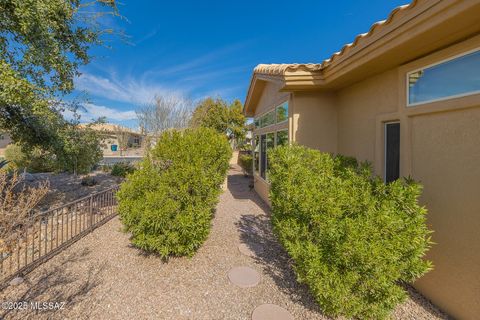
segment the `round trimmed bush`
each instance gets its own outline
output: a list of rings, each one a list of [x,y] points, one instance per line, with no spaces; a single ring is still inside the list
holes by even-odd
[[[300,146],[284,146],[269,151],[269,178],[271,183],[272,219],[274,231],[294,262],[294,269],[299,281],[307,285],[322,309],[327,315],[351,317],[361,319],[380,319],[388,317],[391,310],[408,296],[401,283],[413,281],[431,269],[431,263],[422,258],[430,246],[430,233],[426,224],[426,209],[418,205],[418,198],[421,193],[421,186],[410,179],[400,180],[387,184],[377,177],[373,177],[369,164],[359,164],[355,159],[323,153]]]
[[[165,258],[172,256],[192,256],[206,239],[210,230],[212,217],[229,165],[231,149],[225,136],[207,128],[181,130],[164,132],[138,170],[128,176],[117,195],[119,202],[119,212],[126,231],[132,234],[131,240],[134,245],[148,252],[156,253]]]

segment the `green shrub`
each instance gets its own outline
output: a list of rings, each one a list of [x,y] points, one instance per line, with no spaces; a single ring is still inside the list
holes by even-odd
[[[241,166],[245,173],[251,175],[253,172],[253,159],[251,155],[250,154],[246,155],[247,154],[241,154],[239,157],[239,165]]]
[[[138,169],[126,179],[117,195],[119,202],[119,212],[126,231],[132,234],[131,240],[134,245],[148,252],[156,253],[165,258],[172,256],[192,256],[209,234],[212,216],[228,169],[231,152],[226,136],[207,128],[165,132]]]
[[[9,161],[10,163],[9,167],[10,166],[14,168],[15,169],[22,169],[28,166],[28,155],[24,152],[23,151],[20,145],[16,144],[11,144],[6,147],[5,154],[5,159]]]
[[[81,185],[84,186],[93,186],[98,184],[98,181],[93,177],[88,175],[84,177],[83,177],[81,181]]]
[[[56,170],[55,161],[55,157],[50,153],[37,148],[30,150],[24,150],[21,145],[17,144],[11,144],[6,147],[5,153],[5,157],[9,162],[9,167],[13,169],[21,170],[25,169],[29,172],[35,173],[36,172],[51,172]]]
[[[426,222],[426,209],[418,205],[418,198],[421,193],[421,186],[410,179],[400,180],[386,185],[379,177],[374,177],[368,164],[359,164],[355,159],[340,156],[336,157],[299,146],[284,146],[269,151],[269,176],[271,184],[272,220],[274,231],[294,262],[294,267],[298,280],[307,285],[324,312],[331,316],[343,316],[364,319],[385,319],[394,307],[408,296],[402,287],[401,282],[412,282],[431,269],[431,262],[422,259],[431,244]]]
[[[135,167],[131,164],[127,162],[118,162],[120,163],[115,163],[112,167],[111,171],[111,175],[116,176],[125,177],[129,174],[133,173],[135,171]]]

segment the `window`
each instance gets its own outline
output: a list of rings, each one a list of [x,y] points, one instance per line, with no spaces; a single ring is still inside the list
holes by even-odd
[[[277,135],[276,141],[276,145],[279,146],[288,144],[288,130],[283,130],[281,131],[277,131],[276,135]]]
[[[265,127],[288,120],[288,102],[285,102],[273,110],[255,119],[254,120],[254,124],[256,128],[261,128]]]
[[[266,167],[266,136],[265,134],[260,136],[260,176],[265,179]]]
[[[288,102],[286,102],[276,108],[276,119],[277,123],[280,123],[285,121],[288,120]]]
[[[275,144],[274,143],[274,133],[269,133],[261,135],[260,140],[261,140],[260,145],[260,175],[263,179],[267,179],[266,172],[267,172],[268,164],[268,158],[267,151],[270,149],[274,148]]]
[[[254,163],[254,171],[258,173],[259,169],[259,159],[260,145],[260,141],[259,136],[255,136],[254,143],[253,157]]]
[[[480,93],[480,79],[479,75],[480,69],[480,49],[446,61],[411,72],[407,74],[408,88],[408,106],[414,105],[472,94]]]
[[[397,180],[400,176],[400,123],[396,122],[392,123],[386,123],[385,126],[385,181],[388,183]]]
[[[268,151],[276,146],[288,144],[288,130],[282,130],[280,131],[267,133],[260,136],[255,136],[255,146],[253,150],[254,168],[255,172],[260,174],[263,179],[268,180],[268,176],[267,172],[268,168]]]

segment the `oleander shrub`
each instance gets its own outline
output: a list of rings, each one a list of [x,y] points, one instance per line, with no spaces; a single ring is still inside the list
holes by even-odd
[[[275,233],[294,262],[294,269],[299,281],[307,285],[324,313],[331,316],[341,316],[360,319],[380,319],[387,318],[396,305],[408,297],[401,284],[414,281],[431,269],[431,262],[422,258],[431,245],[430,234],[426,224],[426,209],[417,204],[422,187],[411,179],[399,180],[385,185],[379,177],[373,177],[369,164],[358,163],[355,159],[341,156],[335,156],[299,146],[283,146],[269,151],[269,178],[271,183],[272,221]]]
[[[253,173],[253,160],[252,155],[248,154],[240,154],[239,159],[238,161],[240,166],[243,170],[245,174],[250,175]]]
[[[129,174],[133,173],[135,170],[135,166],[127,162],[118,162],[120,163],[115,163],[112,167],[110,174],[114,176],[124,177],[124,178]]]
[[[137,170],[128,176],[117,195],[119,202],[119,212],[126,231],[130,232],[133,245],[148,252],[156,253],[166,260],[169,256],[192,256],[206,239],[209,233],[214,210],[221,192],[221,186],[225,179],[231,156],[231,150],[226,136],[208,128],[198,128],[181,131],[169,131],[162,134],[153,148]]]

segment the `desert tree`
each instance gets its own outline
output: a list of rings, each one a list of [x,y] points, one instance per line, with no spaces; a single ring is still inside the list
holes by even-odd
[[[130,133],[129,129],[119,125],[115,125],[117,126],[114,126],[114,133],[119,145],[120,155],[121,156],[123,155],[123,151],[127,150],[129,145]]]
[[[9,134],[14,141],[24,144],[49,148],[56,143],[58,125],[63,123],[63,116],[52,101],[58,100],[65,95],[71,93],[74,88],[74,78],[80,75],[78,67],[89,63],[91,59],[89,52],[92,46],[105,43],[105,35],[115,33],[101,25],[102,16],[110,15],[120,16],[114,0],[1,0],[0,5],[0,130]]]
[[[242,112],[243,106],[239,100],[235,100],[230,104],[220,98],[216,98],[208,97],[197,104],[190,121],[190,127],[207,127],[212,128],[219,132],[227,135],[232,143],[234,145],[245,137],[246,129],[246,119]]]
[[[193,102],[187,98],[178,96],[166,96],[156,95],[152,102],[138,107],[136,111],[140,129],[146,138],[147,144],[151,143],[150,139],[155,139],[161,135],[165,131],[171,129],[182,129],[188,127],[192,112],[193,106]]]

